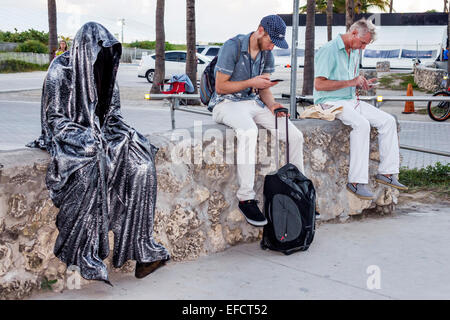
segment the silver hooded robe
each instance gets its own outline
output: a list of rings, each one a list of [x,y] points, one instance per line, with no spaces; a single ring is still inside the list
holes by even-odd
[[[167,250],[152,238],[157,185],[154,159],[157,149],[143,136],[124,122],[120,110],[119,90],[115,81],[122,49],[121,44],[101,24],[90,22],[82,26],[74,38],[71,50],[55,58],[50,66],[43,86],[41,118],[42,126],[42,137],[28,145],[46,149],[51,157],[46,179],[51,198],[59,211],[56,223],[59,233],[54,249],[55,255],[69,266],[76,265],[85,279],[102,280],[109,283],[107,268],[103,261],[109,254],[108,230],[112,230],[114,234],[113,265],[120,268],[128,259],[140,262],[150,262],[170,259]]]

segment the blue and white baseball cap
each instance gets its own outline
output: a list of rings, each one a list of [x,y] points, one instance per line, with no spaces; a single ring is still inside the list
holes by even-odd
[[[282,18],[277,15],[269,15],[262,18],[260,24],[269,35],[271,40],[274,44],[276,46],[280,48],[286,49],[288,48],[288,44],[285,39],[286,25]]]

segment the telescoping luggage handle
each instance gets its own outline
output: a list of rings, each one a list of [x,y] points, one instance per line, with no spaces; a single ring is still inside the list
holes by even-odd
[[[286,114],[286,163],[289,163],[289,147],[288,126],[288,116],[289,110],[286,108],[279,108],[274,110],[275,117],[275,121],[276,141],[276,148],[275,152],[276,162],[276,168],[278,171],[279,165],[279,141],[278,122],[278,113],[283,112]]]

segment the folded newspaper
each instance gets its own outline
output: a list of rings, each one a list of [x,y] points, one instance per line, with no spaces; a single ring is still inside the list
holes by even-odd
[[[304,119],[305,118],[310,118],[321,119],[329,121],[331,121],[335,120],[336,115],[342,112],[343,110],[343,106],[335,106],[328,104],[316,104],[309,107],[308,107],[301,113],[300,118]]]

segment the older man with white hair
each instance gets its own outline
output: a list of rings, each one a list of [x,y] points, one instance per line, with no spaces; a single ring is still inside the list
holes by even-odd
[[[375,126],[378,131],[380,158],[378,173],[374,179],[380,183],[405,191],[407,187],[400,183],[395,175],[399,173],[399,148],[396,121],[393,116],[365,102],[359,101],[356,91],[357,87],[366,90],[374,85],[376,78],[368,80],[359,74],[360,51],[375,40],[376,32],[375,27],[370,20],[361,19],[354,23],[347,33],[338,35],[337,37],[320,48],[315,57],[314,103],[336,106],[343,106],[343,112],[336,116],[344,123],[353,127],[350,136],[350,162],[347,189],[362,199],[370,200],[375,197],[367,187],[368,181],[369,149],[370,139],[370,127]]]

